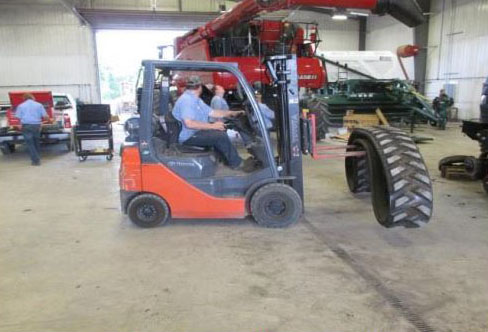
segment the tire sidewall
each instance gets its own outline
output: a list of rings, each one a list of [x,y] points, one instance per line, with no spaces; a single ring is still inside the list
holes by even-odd
[[[274,183],[265,185],[256,191],[252,197],[250,202],[251,214],[258,224],[265,227],[276,228],[287,227],[297,222],[302,215],[303,207],[301,199],[297,192],[292,188],[286,185]],[[285,214],[279,217],[270,216],[267,212],[267,205],[273,200],[279,200],[284,204],[286,209]]]
[[[146,228],[154,227],[166,223],[169,218],[169,208],[167,204],[160,198],[156,196],[149,194],[144,194],[134,197],[129,204],[127,209],[130,220],[135,224],[141,227]],[[145,204],[150,205],[154,207],[157,213],[158,217],[154,220],[149,222],[139,219],[137,214],[139,210]]]

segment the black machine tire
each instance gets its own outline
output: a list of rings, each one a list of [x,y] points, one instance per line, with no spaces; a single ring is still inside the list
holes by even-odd
[[[127,208],[127,212],[131,221],[138,226],[145,228],[149,228],[164,224],[169,220],[170,212],[168,205],[163,199],[158,196],[151,194],[142,194],[133,198],[129,203]]]
[[[441,159],[438,164],[438,167],[439,171],[442,171],[442,168],[446,166],[463,165],[466,158],[470,157],[469,156],[463,155],[452,155],[454,156],[449,156]]]
[[[79,156],[79,161],[82,162],[86,161],[88,157],[85,155],[81,156]]]
[[[314,114],[316,123],[316,136],[317,140],[324,139],[329,131],[331,124],[329,117],[330,113],[329,110],[328,105],[325,101],[318,99],[314,99],[308,104],[309,114]]]
[[[111,153],[107,155],[106,154],[106,159],[107,161],[111,161],[113,158],[113,154]]]
[[[258,189],[251,197],[250,206],[251,213],[258,225],[269,228],[282,228],[287,227],[297,222],[301,217],[303,209],[303,203],[298,193],[290,186],[280,183],[269,183]]]
[[[361,128],[356,129],[352,132],[349,142],[349,146],[355,143],[362,144],[367,153],[368,165],[370,173],[370,181],[373,210],[379,223],[388,228],[400,226],[411,228],[419,227],[428,223],[431,217],[433,208],[433,198],[432,183],[425,163],[413,140],[404,132],[396,128],[378,126],[369,129]]]
[[[465,158],[464,162],[464,166],[466,174],[472,179],[474,180],[478,180],[482,178],[483,165],[480,159],[477,158],[472,156],[469,156]]]
[[[7,143],[5,142],[0,144],[0,149],[3,155],[8,155],[14,153],[16,149],[14,144]]]
[[[345,160],[346,177],[349,188],[351,192],[356,194],[361,193],[369,193],[371,190],[370,185],[370,181],[369,166],[367,156],[363,156],[359,157],[347,157]],[[363,139],[357,139],[352,143],[357,147],[357,151],[366,151],[368,142]]]
[[[486,193],[488,194],[488,174],[487,174],[482,181],[483,185],[483,187]]]

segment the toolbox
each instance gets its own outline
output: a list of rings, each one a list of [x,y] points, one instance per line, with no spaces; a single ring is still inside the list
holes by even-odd
[[[80,161],[85,161],[88,156],[105,155],[107,160],[112,160],[114,148],[113,141],[113,133],[111,119],[110,105],[102,104],[84,104],[77,107],[77,115],[78,121],[76,125],[73,129],[75,152]],[[106,143],[104,147],[93,147],[87,148],[83,145],[85,141],[97,141]]]

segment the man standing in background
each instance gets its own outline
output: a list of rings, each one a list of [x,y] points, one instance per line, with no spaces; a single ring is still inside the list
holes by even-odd
[[[22,126],[22,133],[29,152],[33,167],[34,166],[40,166],[40,134],[42,119],[48,117],[45,109],[43,105],[35,101],[34,96],[28,92],[23,95],[24,102],[17,106],[15,116],[20,119]]]

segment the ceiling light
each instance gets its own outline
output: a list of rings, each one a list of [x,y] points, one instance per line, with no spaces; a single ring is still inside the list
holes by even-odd
[[[332,17],[333,20],[339,20],[337,21],[343,20],[347,20],[348,18],[349,17],[345,14],[341,13],[335,13]]]

